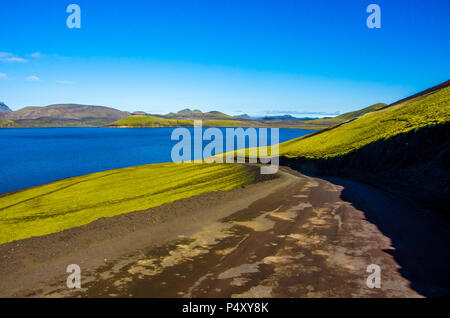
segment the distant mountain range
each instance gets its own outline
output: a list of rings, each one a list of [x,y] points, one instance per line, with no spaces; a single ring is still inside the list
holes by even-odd
[[[257,119],[268,120],[313,120],[318,118],[316,117],[300,117],[302,118],[295,117],[291,115],[281,115],[279,116],[265,116],[261,118],[257,118]]]
[[[217,111],[202,112],[201,110],[196,109],[192,110],[187,108],[175,113],[173,112],[163,115],[151,114],[141,111],[133,112],[132,115],[146,115],[170,119],[203,120],[221,120],[225,119],[234,120],[256,120],[254,121],[263,120],[289,120],[293,121],[298,120],[313,120],[318,118],[316,117],[308,117],[298,118],[290,115],[270,116],[253,117],[246,114],[233,116]]]
[[[5,103],[1,102],[0,103],[0,113],[10,112],[12,111]]]
[[[180,111],[176,113],[171,112],[171,113],[165,115],[164,117],[170,119],[177,119],[198,120],[202,120],[215,119],[219,120],[226,119],[234,119],[234,117],[223,113],[218,111],[212,111],[203,113],[202,111],[194,109],[194,111],[188,108]]]
[[[314,123],[328,125],[332,126],[341,123],[355,119],[360,117],[364,115],[365,114],[375,111],[387,106],[387,104],[383,103],[377,103],[359,110],[342,114],[338,116],[329,118],[320,118],[309,121],[309,123]]]
[[[71,104],[58,104],[45,107],[36,107],[32,106],[23,108],[17,111],[6,112],[0,113],[0,120],[5,121],[14,122],[15,127],[59,127],[102,126],[118,120],[125,117],[130,116],[130,112],[124,112],[113,108],[98,106]]]
[[[246,127],[273,127],[319,129],[326,128],[359,117],[366,113],[382,108],[386,104],[376,104],[357,111],[348,113],[332,118],[299,118],[289,115],[257,117],[252,117],[246,114],[233,116],[217,111],[203,112],[197,109],[192,110],[188,108],[163,115],[151,114],[141,111],[131,113],[108,107],[100,106],[72,104],[57,104],[44,107],[29,106],[13,112],[4,103],[0,103],[0,128],[21,127],[102,127],[106,126],[119,127],[140,127],[191,126],[194,120],[203,120],[205,126],[235,127],[239,126]]]

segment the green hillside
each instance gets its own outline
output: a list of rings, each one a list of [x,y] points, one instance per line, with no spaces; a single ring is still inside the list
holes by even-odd
[[[218,111],[211,111],[203,114],[204,116],[204,118],[220,118],[229,119],[233,119],[234,117]]]
[[[191,120],[169,119],[160,117],[144,115],[133,115],[135,116],[130,116],[117,121],[108,126],[115,127],[128,127],[132,128],[143,127],[192,127],[195,121]],[[206,127],[248,127],[249,123],[243,121],[233,120],[225,120],[203,120],[202,125]]]
[[[14,121],[10,120],[0,120],[0,128],[12,128],[17,127],[16,123]]]
[[[365,114],[355,120],[302,137],[279,144],[279,155],[287,157],[300,157],[314,159],[329,158],[347,154],[373,142],[391,137],[427,126],[443,124],[450,121],[450,86],[445,86],[429,93],[416,95],[419,97],[409,98],[401,102]],[[239,150],[239,156],[249,156],[249,149]],[[257,153],[259,149],[252,149],[252,156]],[[223,157],[226,153],[215,155]],[[269,156],[272,150],[268,149]]]
[[[218,111],[211,111],[203,113],[202,111],[196,109],[192,110],[187,108],[175,113],[172,112],[163,116],[172,119],[181,119],[196,120],[219,119],[233,119],[233,117],[231,116]]]
[[[383,103],[378,103],[373,105],[372,105],[362,109],[355,111],[342,114],[338,116],[332,118],[320,119],[305,121],[305,123],[315,124],[332,125],[338,124],[344,122],[360,117],[368,113],[382,108],[388,105]]]
[[[108,126],[115,127],[172,127],[191,126],[193,125],[193,121],[186,120],[168,119],[160,117],[144,115],[135,115],[127,117],[114,122]]]
[[[16,240],[53,233],[92,222],[102,217],[109,217],[120,214],[147,209],[180,199],[213,191],[224,191],[243,186],[257,181],[259,177],[259,171],[256,167],[234,164],[208,164],[186,163],[181,164],[167,163],[141,166],[112,170],[63,180],[21,191],[0,197],[0,244]]]
[[[210,127],[252,127],[252,123],[236,120],[205,120],[202,122],[203,126]]]
[[[289,157],[324,158],[347,154],[377,140],[386,139],[395,135],[430,125],[438,125],[450,121],[450,87],[446,87],[425,95],[410,99],[395,105],[384,108],[374,112],[370,112],[355,120],[337,127],[312,135],[296,139],[280,144],[280,154]]]

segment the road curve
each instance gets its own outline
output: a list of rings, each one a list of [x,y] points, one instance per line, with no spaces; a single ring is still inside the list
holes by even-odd
[[[411,288],[410,282],[401,275],[399,265],[389,251],[393,250],[392,243],[375,225],[366,220],[364,213],[342,198],[344,187],[332,182],[303,175],[283,167],[281,173],[286,181],[267,195],[236,211],[232,211],[220,218],[211,220],[185,235],[180,235],[164,243],[137,249],[114,259],[105,259],[103,265],[83,271],[82,286],[81,290],[70,290],[65,287],[65,277],[39,290],[29,291],[21,295],[53,297],[422,297],[419,293]],[[368,288],[367,279],[370,274],[367,269],[370,264],[379,265],[381,288]],[[367,186],[356,184],[356,188],[364,189],[364,197],[377,201],[386,200],[387,195]],[[217,206],[211,208],[211,213],[221,209]]]

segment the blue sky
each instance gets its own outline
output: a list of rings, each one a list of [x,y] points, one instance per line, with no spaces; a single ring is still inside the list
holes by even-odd
[[[1,22],[0,35],[0,98],[14,110],[31,105],[42,106],[57,103],[78,103],[109,106],[130,111],[142,110],[153,113],[166,113],[188,107],[204,110],[218,110],[233,114],[246,113],[253,115],[289,113],[299,116],[315,114],[324,115],[354,110],[378,102],[389,103],[447,80],[450,73],[450,2],[446,0],[416,1],[412,0],[378,1],[348,0],[344,1],[258,0],[177,0],[141,1],[83,0],[1,0],[0,5]],[[68,29],[66,8],[71,2],[81,6],[81,29]],[[368,29],[366,7],[374,2],[381,7],[381,29]]]

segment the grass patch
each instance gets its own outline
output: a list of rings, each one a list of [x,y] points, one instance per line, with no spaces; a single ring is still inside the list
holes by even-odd
[[[154,116],[142,115],[135,115],[126,117],[115,122],[109,125],[111,126],[126,127],[172,127],[189,126],[193,126],[193,121],[187,120],[168,119]]]
[[[323,125],[332,125],[337,124],[351,120],[362,116],[366,114],[382,108],[388,105],[382,103],[378,103],[373,105],[372,105],[356,111],[350,112],[331,118],[321,118],[313,120],[305,121],[305,123]]]
[[[256,182],[259,170],[243,165],[233,164],[167,163],[133,167],[113,170],[71,178],[32,188],[0,197],[0,244],[16,240],[53,233],[92,222],[102,217],[109,217],[125,213],[147,209],[177,200],[212,191],[224,191],[244,186]]]
[[[160,117],[143,115],[133,115],[135,116],[126,117],[119,120],[111,124],[110,126],[115,127],[178,127],[190,127],[194,126],[194,120],[174,119],[169,119]],[[250,125],[244,121],[236,120],[207,119],[202,121],[202,125],[206,127],[247,127]]]
[[[450,121],[450,86],[430,94],[425,95],[388,107],[376,111],[370,112],[355,120],[332,129],[314,135],[299,138],[280,144],[280,154],[289,157],[324,158],[332,157],[347,154],[375,141],[383,139],[387,139],[395,135],[430,125],[435,125],[444,123]]]
[[[253,126],[247,122],[236,120],[203,120],[202,125],[206,127],[248,127]]]
[[[191,127],[195,124],[193,120],[188,120],[168,119],[160,117],[144,115],[134,115],[122,119],[115,122],[109,125],[113,127],[128,127],[132,128],[147,127]],[[203,120],[202,125],[206,127],[246,127],[251,126],[246,122],[237,120],[217,119],[212,119],[210,120]]]
[[[0,128],[12,128],[17,126],[15,122],[11,120],[0,120]]]
[[[145,115],[134,115],[121,119],[107,126],[114,127],[144,128],[161,127],[193,127],[195,121],[191,120],[168,119],[160,117]],[[205,119],[201,121],[203,127],[272,127],[282,128],[303,129],[320,129],[328,127],[330,125],[317,126],[319,125],[308,125],[301,121],[295,124],[279,123],[275,124],[271,123],[254,121],[250,122],[228,119]]]

